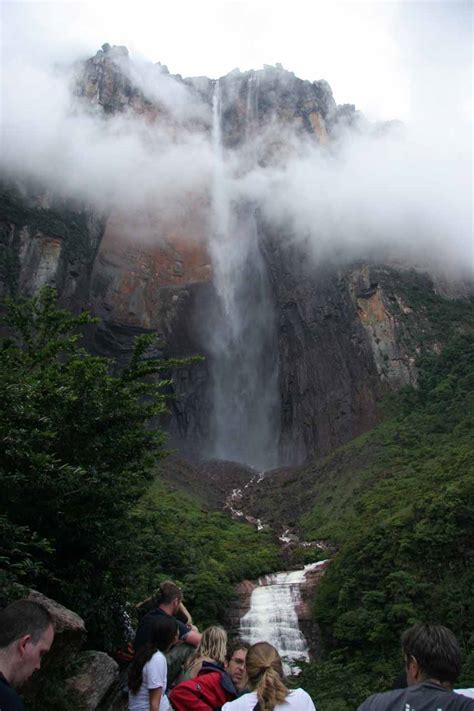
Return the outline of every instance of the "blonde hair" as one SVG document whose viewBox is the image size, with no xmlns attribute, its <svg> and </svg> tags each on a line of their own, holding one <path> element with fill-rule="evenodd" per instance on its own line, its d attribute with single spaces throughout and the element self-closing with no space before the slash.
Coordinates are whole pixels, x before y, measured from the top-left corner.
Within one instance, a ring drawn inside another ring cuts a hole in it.
<svg viewBox="0 0 474 711">
<path fill-rule="evenodd" d="M 278 652 L 272 645 L 266 642 L 260 642 L 251 646 L 246 657 L 246 668 L 250 689 L 257 692 L 257 696 L 261 711 L 272 711 L 276 705 L 284 702 L 289 693 L 283 682 L 283 671 L 282 662 Z"/>
<path fill-rule="evenodd" d="M 219 664 L 224 665 L 226 657 L 227 643 L 227 632 L 220 626 L 211 626 L 203 631 L 200 643 L 192 657 L 189 661 L 191 663 L 196 659 L 205 657 L 211 659 Z"/>
</svg>

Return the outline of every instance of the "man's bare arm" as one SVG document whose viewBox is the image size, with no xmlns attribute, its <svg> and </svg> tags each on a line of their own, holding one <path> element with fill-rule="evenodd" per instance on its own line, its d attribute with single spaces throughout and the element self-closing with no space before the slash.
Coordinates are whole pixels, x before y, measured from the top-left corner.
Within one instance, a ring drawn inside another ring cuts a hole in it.
<svg viewBox="0 0 474 711">
<path fill-rule="evenodd" d="M 196 647 L 200 644 L 201 638 L 201 634 L 193 629 L 192 629 L 182 638 L 186 643 Z"/>
</svg>

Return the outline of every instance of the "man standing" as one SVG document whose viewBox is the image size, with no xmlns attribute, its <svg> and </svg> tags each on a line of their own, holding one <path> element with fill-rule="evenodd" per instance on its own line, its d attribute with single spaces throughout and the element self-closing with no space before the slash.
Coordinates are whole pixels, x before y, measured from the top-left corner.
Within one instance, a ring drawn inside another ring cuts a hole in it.
<svg viewBox="0 0 474 711">
<path fill-rule="evenodd" d="M 134 642 L 134 647 L 136 651 L 150 640 L 150 623 L 156 616 L 163 615 L 177 617 L 183 605 L 183 594 L 180 588 L 171 581 L 166 581 L 160 584 L 158 602 L 158 607 L 145 614 L 139 623 Z M 198 646 L 201 640 L 201 636 L 197 629 L 190 624 L 186 624 L 177 619 L 179 636 L 180 641 L 184 641 L 188 644 L 194 647 Z"/>
<path fill-rule="evenodd" d="M 24 711 L 24 705 L 13 687 L 23 684 L 34 672 L 40 668 L 43 655 L 47 653 L 51 647 L 54 637 L 54 629 L 51 615 L 41 604 L 27 599 L 21 599 L 9 605 L 0 612 L 0 711 Z"/>
<path fill-rule="evenodd" d="M 461 655 L 459 644 L 453 633 L 445 627 L 439 625 L 417 624 L 406 631 L 402 638 L 402 648 L 405 660 L 408 687 L 384 693 L 375 694 L 367 699 L 359 706 L 358 711 L 474 711 L 474 700 L 453 692 L 453 686 L 460 673 Z"/>
</svg>

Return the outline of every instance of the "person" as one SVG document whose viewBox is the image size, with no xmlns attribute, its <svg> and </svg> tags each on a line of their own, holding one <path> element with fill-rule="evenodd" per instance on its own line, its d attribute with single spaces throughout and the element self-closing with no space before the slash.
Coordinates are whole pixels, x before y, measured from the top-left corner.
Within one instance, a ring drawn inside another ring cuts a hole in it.
<svg viewBox="0 0 474 711">
<path fill-rule="evenodd" d="M 36 601 L 21 599 L 4 608 L 0 613 L 0 711 L 21 711 L 25 707 L 13 686 L 18 686 L 27 681 L 34 672 L 40 669 L 42 658 L 50 649 L 54 639 L 54 629 L 52 617 L 47 609 Z"/>
<path fill-rule="evenodd" d="M 155 609 L 159 606 L 161 595 L 161 591 L 159 588 L 155 593 L 136 605 L 136 611 L 137 611 L 139 620 L 147 613 Z M 177 620 L 193 627 L 193 620 L 191 615 L 185 606 L 182 599 L 180 606 L 175 616 Z"/>
<path fill-rule="evenodd" d="M 165 581 L 160 585 L 158 601 L 158 607 L 147 612 L 142 618 L 139 623 L 134 642 L 135 651 L 137 651 L 144 645 L 150 641 L 151 625 L 154 619 L 159 616 L 175 617 L 182 612 L 183 604 L 183 594 L 180 588 L 171 581 Z M 201 636 L 194 625 L 184 623 L 178 620 L 179 639 L 194 647 L 198 646 L 201 640 Z"/>
<path fill-rule="evenodd" d="M 142 646 L 135 655 L 128 673 L 129 701 L 129 711 L 168 711 L 170 704 L 166 694 L 167 684 L 167 664 L 164 654 L 178 638 L 178 623 L 172 616 L 156 616 L 150 624 L 149 633 L 149 642 Z"/>
<path fill-rule="evenodd" d="M 200 643 L 194 654 L 189 657 L 186 663 L 183 671 L 178 680 L 178 683 L 182 681 L 194 678 L 198 674 L 202 667 L 204 662 L 218 664 L 223 670 L 226 659 L 227 641 L 227 633 L 221 626 L 211 626 L 203 631 Z"/>
<path fill-rule="evenodd" d="M 239 686 L 245 682 L 244 665 L 248 646 L 246 643 L 237 641 L 227 647 L 225 670 L 221 666 L 212 662 L 203 661 L 201 669 L 196 677 L 179 683 L 170 693 L 170 699 L 175 711 L 213 711 L 221 708 L 224 703 L 237 697 L 239 693 Z"/>
<path fill-rule="evenodd" d="M 429 624 L 417 624 L 406 630 L 402 637 L 402 649 L 405 661 L 407 687 L 373 695 L 367 699 L 358 707 L 358 711 L 450 711 L 474 711 L 474 701 L 453 691 L 453 686 L 459 675 L 461 663 L 461 653 L 459 644 L 453 633 L 445 626 Z"/>
<path fill-rule="evenodd" d="M 301 688 L 290 690 L 285 686 L 284 681 L 282 661 L 278 652 L 272 645 L 266 642 L 260 642 L 249 647 L 246 659 L 246 670 L 250 692 L 244 694 L 235 700 L 222 705 L 222 711 L 252 711 L 257 708 L 261 711 L 288 711 L 292 709 L 300 711 L 315 711 L 315 706 L 309 695 Z"/>
<path fill-rule="evenodd" d="M 246 658 L 250 644 L 239 639 L 235 639 L 228 644 L 226 658 L 225 668 L 240 695 L 243 692 L 247 683 L 247 678 L 245 666 Z"/>
</svg>

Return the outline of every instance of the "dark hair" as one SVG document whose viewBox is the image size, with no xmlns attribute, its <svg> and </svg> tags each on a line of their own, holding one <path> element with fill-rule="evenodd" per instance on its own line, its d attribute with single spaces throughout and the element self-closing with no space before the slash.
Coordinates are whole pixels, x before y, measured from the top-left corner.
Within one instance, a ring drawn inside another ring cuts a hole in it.
<svg viewBox="0 0 474 711">
<path fill-rule="evenodd" d="M 433 678 L 443 683 L 448 682 L 453 685 L 459 676 L 461 665 L 461 653 L 458 641 L 453 633 L 447 628 L 441 625 L 423 624 L 417 624 L 406 630 L 402 637 L 402 649 L 408 662 L 410 657 L 414 658 L 417 662 L 421 671 L 426 678 Z"/>
<path fill-rule="evenodd" d="M 39 603 L 28 599 L 21 599 L 12 603 L 0 611 L 0 649 L 6 648 L 13 642 L 29 634 L 33 643 L 36 644 L 49 626 L 53 625 L 53 618 L 47 609 Z"/>
<path fill-rule="evenodd" d="M 230 640 L 227 645 L 226 658 L 227 661 L 230 661 L 232 657 L 235 652 L 242 649 L 248 651 L 251 645 L 248 643 L 238 638 L 233 638 L 235 639 Z"/>
<path fill-rule="evenodd" d="M 176 584 L 171 581 L 165 581 L 160 585 L 159 592 L 159 605 L 164 604 L 169 605 L 176 597 L 181 601 L 183 598 L 183 594 L 181 589 Z"/>
<path fill-rule="evenodd" d="M 143 678 L 143 668 L 157 650 L 164 652 L 168 650 L 174 640 L 178 628 L 177 621 L 171 616 L 161 615 L 150 621 L 150 641 L 138 650 L 131 664 L 128 674 L 128 685 L 131 691 L 136 694 L 140 688 Z"/>
</svg>

